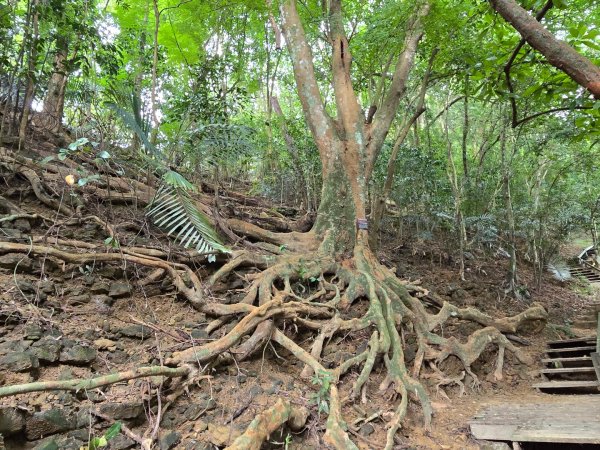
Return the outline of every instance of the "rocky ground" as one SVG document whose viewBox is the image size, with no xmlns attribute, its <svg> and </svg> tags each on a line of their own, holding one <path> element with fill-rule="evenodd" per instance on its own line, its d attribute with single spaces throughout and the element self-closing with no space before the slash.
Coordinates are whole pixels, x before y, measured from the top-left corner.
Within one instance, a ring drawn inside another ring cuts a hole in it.
<svg viewBox="0 0 600 450">
<path fill-rule="evenodd" d="M 66 264 L 51 257 L 36 257 L 15 253 L 0 254 L 0 386 L 39 381 L 84 379 L 150 365 L 160 365 L 172 352 L 218 338 L 229 329 L 221 328 L 216 335 L 206 332 L 210 319 L 179 298 L 169 279 L 151 279 L 149 270 L 130 264 Z M 268 344 L 255 359 L 205 373 L 196 385 L 181 386 L 179 380 L 162 377 L 142 378 L 92 390 L 35 392 L 0 399 L 0 430 L 6 449 L 78 449 L 89 445 L 117 421 L 125 425 L 118 435 L 108 440 L 107 449 L 140 448 L 138 440 L 157 435 L 157 449 L 212 449 L 224 447 L 245 430 L 251 420 L 282 397 L 305 408 L 307 415 L 299 432 L 286 427 L 273 434 L 263 448 L 302 449 L 324 449 L 321 438 L 326 412 L 318 408 L 323 381 L 301 378 L 302 364 Z M 478 390 L 472 391 L 466 378 L 464 396 L 460 383 L 437 387 L 434 380 L 426 384 L 432 396 L 434 411 L 433 431 L 423 431 L 418 414 L 411 413 L 397 440 L 397 448 L 478 448 L 482 445 L 469 437 L 467 420 L 485 401 L 539 396 L 530 387 L 539 366 L 523 366 L 508 355 L 503 381 L 493 379 L 495 356 L 490 350 L 473 367 L 483 382 Z M 491 255 L 479 255 L 468 262 L 467 281 L 458 281 L 456 266 L 448 255 L 433 243 L 397 242 L 392 234 L 384 239 L 380 256 L 385 265 L 396 267 L 399 277 L 419 281 L 441 299 L 463 306 L 474 305 L 495 317 L 522 312 L 528 305 L 503 296 L 501 288 L 506 262 Z M 532 291 L 532 300 L 540 302 L 549 310 L 550 323 L 542 333 L 522 336 L 530 344 L 525 351 L 538 362 L 546 339 L 587 331 L 570 328 L 568 320 L 576 317 L 596 295 L 591 290 L 585 295 L 574 293 L 572 285 L 560 284 L 548 275 L 540 292 Z M 22 219 L 0 222 L 0 241 L 27 242 L 41 237 L 47 245 L 60 245 L 58 238 L 96 246 L 106 238 L 102 225 L 92 222 L 47 225 L 42 219 Z M 343 412 L 352 434 L 364 449 L 382 448 L 391 400 L 377 390 L 380 379 L 376 373 L 367 386 L 367 403 L 345 406 Z M 100 205 L 95 213 L 116 223 L 132 222 L 143 225 L 122 232 L 121 239 L 129 245 L 152 245 L 171 253 L 177 251 L 144 222 L 143 210 Z M 368 339 L 357 341 L 342 335 L 325 346 L 323 365 L 332 366 L 356 354 Z M 9 198 L 28 211 L 51 217 L 53 212 L 38 203 L 26 186 L 12 186 Z M 469 324 L 449 323 L 444 334 L 467 337 L 473 330 Z M 453 357 L 444 363 L 443 372 L 459 377 L 461 367 Z M 344 378 L 341 394 L 347 393 L 359 373 L 351 372 Z M 416 343 L 406 340 L 405 357 L 409 363 L 415 354 Z M 521 264 L 522 282 L 533 285 L 529 268 Z M 212 294 L 216 302 L 236 302 L 216 289 Z M 199 274 L 211 271 L 205 262 L 197 262 Z M 361 315 L 363 306 L 359 301 L 351 314 Z"/>
</svg>

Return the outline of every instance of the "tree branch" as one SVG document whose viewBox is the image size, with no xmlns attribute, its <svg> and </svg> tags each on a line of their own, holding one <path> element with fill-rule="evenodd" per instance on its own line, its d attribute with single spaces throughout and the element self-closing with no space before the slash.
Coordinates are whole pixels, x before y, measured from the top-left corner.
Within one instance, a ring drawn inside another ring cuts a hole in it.
<svg viewBox="0 0 600 450">
<path fill-rule="evenodd" d="M 369 157 L 365 171 L 367 178 L 369 178 L 395 115 L 400 101 L 406 89 L 406 85 L 410 71 L 413 65 L 418 43 L 423 35 L 421 18 L 428 14 L 430 7 L 429 3 L 425 2 L 414 14 L 410 19 L 408 24 L 404 41 L 404 49 L 398 59 L 390 88 L 382 103 L 381 107 L 374 115 L 367 143 L 367 153 Z"/>
<path fill-rule="evenodd" d="M 600 99 L 600 68 L 564 42 L 556 38 L 530 15 L 526 10 L 513 0 L 489 0 L 492 7 L 519 32 L 530 45 L 544 55 L 551 64 L 565 73 L 577 83 L 591 92 L 596 99 Z"/>
<path fill-rule="evenodd" d="M 306 120 L 319 150 L 324 169 L 330 156 L 330 144 L 334 137 L 334 129 L 332 121 L 325 109 L 315 75 L 312 52 L 306 38 L 305 32 L 297 10 L 295 0 L 286 0 L 281 7 L 283 22 L 283 31 L 290 56 L 292 61 L 297 88 L 304 114 Z"/>
<path fill-rule="evenodd" d="M 510 74 L 514 62 L 520 51 L 527 41 L 522 38 L 514 50 L 504 68 L 504 72 L 508 89 L 510 94 L 514 94 L 514 90 Z M 516 128 L 518 121 L 517 103 L 514 95 L 510 95 L 509 100 L 511 105 L 512 115 L 512 127 Z M 535 16 L 536 21 L 540 22 L 548 10 L 549 11 L 553 5 L 553 0 L 548 0 L 546 4 L 542 8 Z"/>
</svg>

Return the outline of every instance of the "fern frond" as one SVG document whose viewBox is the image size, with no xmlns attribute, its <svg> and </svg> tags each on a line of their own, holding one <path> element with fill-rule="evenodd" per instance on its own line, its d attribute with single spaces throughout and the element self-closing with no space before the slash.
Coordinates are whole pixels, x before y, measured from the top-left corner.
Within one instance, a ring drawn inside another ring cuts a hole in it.
<svg viewBox="0 0 600 450">
<path fill-rule="evenodd" d="M 173 171 L 168 171 L 163 178 L 163 183 L 153 200 L 148 207 L 146 215 L 154 221 L 155 225 L 165 230 L 168 236 L 175 235 L 174 240 L 185 248 L 194 248 L 200 253 L 231 252 L 220 241 L 208 218 L 198 209 L 190 195 L 192 185 L 181 175 Z"/>
</svg>

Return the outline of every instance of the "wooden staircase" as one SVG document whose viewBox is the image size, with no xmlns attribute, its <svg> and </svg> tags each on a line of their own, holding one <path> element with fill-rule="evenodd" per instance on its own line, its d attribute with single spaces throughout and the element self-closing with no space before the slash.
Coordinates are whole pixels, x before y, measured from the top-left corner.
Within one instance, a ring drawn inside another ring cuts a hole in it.
<svg viewBox="0 0 600 450">
<path fill-rule="evenodd" d="M 568 266 L 571 276 L 576 278 L 581 277 L 587 279 L 591 283 L 600 283 L 600 270 L 593 266 L 584 263 L 583 265 L 572 265 Z"/>
<path fill-rule="evenodd" d="M 541 371 L 543 382 L 536 383 L 532 386 L 543 391 L 577 393 L 600 393 L 600 313 L 597 313 L 597 321 L 598 332 L 596 336 L 592 336 L 548 342 L 545 352 L 546 356 L 542 361 L 544 367 Z"/>
</svg>

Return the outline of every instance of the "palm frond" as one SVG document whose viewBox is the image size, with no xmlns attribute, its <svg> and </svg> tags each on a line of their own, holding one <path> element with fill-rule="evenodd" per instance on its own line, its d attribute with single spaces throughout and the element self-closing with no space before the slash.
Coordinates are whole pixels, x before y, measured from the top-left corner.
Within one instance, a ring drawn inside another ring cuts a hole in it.
<svg viewBox="0 0 600 450">
<path fill-rule="evenodd" d="M 564 261 L 557 260 L 548 262 L 547 267 L 548 271 L 552 274 L 555 279 L 559 281 L 566 281 L 572 278 L 568 265 Z"/>
<path fill-rule="evenodd" d="M 156 156 L 160 154 L 158 150 L 148 139 L 148 134 L 142 127 L 139 122 L 139 118 L 136 119 L 135 115 L 128 111 L 115 104 L 116 103 L 106 102 L 107 107 L 114 111 L 129 128 L 134 131 L 147 150 L 152 154 Z"/>
<path fill-rule="evenodd" d="M 231 252 L 220 241 L 207 216 L 198 209 L 190 195 L 193 185 L 177 172 L 167 171 L 163 177 L 163 183 L 155 197 L 147 208 L 146 215 L 152 219 L 155 225 L 165 230 L 169 236 L 174 235 L 174 240 L 185 248 L 193 248 L 201 253 Z"/>
</svg>

